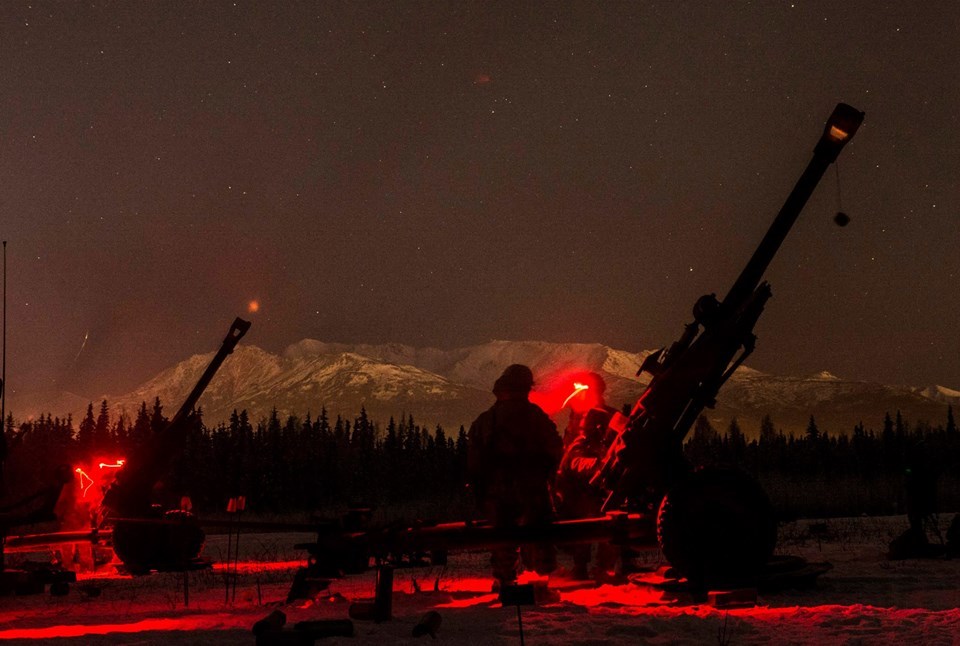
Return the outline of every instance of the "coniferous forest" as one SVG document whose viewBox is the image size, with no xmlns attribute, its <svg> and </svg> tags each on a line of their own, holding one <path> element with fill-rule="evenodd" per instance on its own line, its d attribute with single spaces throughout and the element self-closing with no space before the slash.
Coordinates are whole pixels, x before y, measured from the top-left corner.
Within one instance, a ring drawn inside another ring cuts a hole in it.
<svg viewBox="0 0 960 646">
<path fill-rule="evenodd" d="M 363 409 L 354 419 L 330 418 L 324 408 L 316 415 L 280 417 L 275 410 L 268 418 L 252 422 L 245 411 L 234 412 L 226 422 L 208 426 L 199 408 L 191 417 L 183 450 L 157 492 L 160 503 L 175 506 L 183 495 L 189 496 L 195 511 L 208 514 L 223 511 L 230 497 L 244 495 L 249 513 L 265 516 L 286 516 L 310 513 L 338 513 L 350 506 L 359 505 L 394 511 L 392 515 L 413 514 L 457 518 L 470 513 L 470 500 L 464 480 L 467 446 L 465 429 L 423 428 L 409 413 L 383 423 L 371 420 Z M 686 452 L 693 464 L 733 464 L 759 478 L 782 518 L 892 514 L 905 513 L 904 481 L 911 473 L 937 476 L 940 511 L 960 510 L 960 439 L 952 408 L 946 408 L 941 423 L 909 422 L 898 413 L 882 415 L 879 428 L 821 429 L 811 416 L 804 436 L 786 436 L 769 416 L 762 420 L 759 438 L 747 440 L 735 419 L 724 429 L 716 429 L 702 416 L 687 437 Z M 80 422 L 44 415 L 34 420 L 19 422 L 9 415 L 4 426 L 8 449 L 5 478 L 8 493 L 25 493 L 44 485 L 59 464 L 90 466 L 95 461 L 121 459 L 168 425 L 161 401 L 156 400 L 152 406 L 142 403 L 134 419 L 111 416 L 108 402 L 90 406 Z"/>
</svg>

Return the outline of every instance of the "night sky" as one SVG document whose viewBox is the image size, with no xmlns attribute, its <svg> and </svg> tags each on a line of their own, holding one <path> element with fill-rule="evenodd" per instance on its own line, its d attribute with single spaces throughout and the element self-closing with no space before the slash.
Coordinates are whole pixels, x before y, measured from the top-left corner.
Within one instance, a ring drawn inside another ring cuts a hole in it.
<svg viewBox="0 0 960 646">
<path fill-rule="evenodd" d="M 236 314 L 254 320 L 247 342 L 275 352 L 300 339 L 453 347 L 500 339 L 597 342 L 628 350 L 652 349 L 673 342 L 701 293 L 724 295 L 800 175 L 833 105 L 842 100 L 866 112 L 865 124 L 840 159 L 842 206 L 853 220 L 843 229 L 833 223 L 839 185 L 832 167 L 766 275 L 775 294 L 758 326 L 759 346 L 749 365 L 778 374 L 800 375 L 826 369 L 844 378 L 960 388 L 960 342 L 958 176 L 960 168 L 960 9 L 952 2 L 482 2 L 6 2 L 0 4 L 0 236 L 8 242 L 7 399 L 39 390 L 68 390 L 90 398 L 126 391 L 189 354 L 214 351 Z"/>
</svg>

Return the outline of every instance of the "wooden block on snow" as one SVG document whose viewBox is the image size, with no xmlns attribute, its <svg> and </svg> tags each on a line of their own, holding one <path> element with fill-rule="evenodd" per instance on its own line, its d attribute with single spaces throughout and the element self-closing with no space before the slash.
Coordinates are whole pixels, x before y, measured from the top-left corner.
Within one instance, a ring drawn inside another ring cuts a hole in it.
<svg viewBox="0 0 960 646">
<path fill-rule="evenodd" d="M 738 608 L 751 607 L 756 605 L 757 597 L 757 588 L 742 588 L 733 590 L 713 591 L 708 592 L 708 603 L 712 606 L 718 608 Z"/>
</svg>

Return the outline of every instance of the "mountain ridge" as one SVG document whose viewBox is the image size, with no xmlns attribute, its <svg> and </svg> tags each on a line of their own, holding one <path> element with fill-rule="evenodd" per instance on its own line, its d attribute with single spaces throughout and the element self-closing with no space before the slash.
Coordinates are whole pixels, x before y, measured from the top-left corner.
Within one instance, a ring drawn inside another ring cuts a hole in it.
<svg viewBox="0 0 960 646">
<path fill-rule="evenodd" d="M 452 430 L 469 423 L 494 401 L 489 388 L 505 366 L 515 362 L 530 365 L 538 379 L 535 390 L 541 393 L 570 387 L 563 379 L 575 370 L 594 370 L 607 380 L 607 401 L 614 406 L 632 405 L 648 382 L 648 375 L 635 376 L 648 351 L 630 352 L 595 343 L 560 343 L 498 340 L 447 350 L 396 344 L 346 344 L 304 339 L 275 354 L 253 345 L 240 345 L 225 362 L 199 401 L 209 426 L 227 420 L 232 411 L 246 409 L 252 420 L 264 419 L 275 407 L 281 416 L 316 414 L 324 407 L 332 418 L 339 415 L 351 420 L 364 407 L 371 418 L 383 422 L 407 414 L 428 427 L 438 424 Z M 734 416 L 748 437 L 757 433 L 763 415 L 770 415 L 776 426 L 788 433 L 802 433 L 813 414 L 820 428 L 831 433 L 847 433 L 861 420 L 869 428 L 879 428 L 884 413 L 900 410 L 908 421 L 926 420 L 935 425 L 946 419 L 946 406 L 960 404 L 960 392 L 943 386 L 893 386 L 870 382 L 845 380 L 826 371 L 798 377 L 770 375 L 742 365 L 720 391 L 717 407 L 703 412 L 721 432 Z M 128 393 L 97 398 L 108 400 L 112 415 L 123 414 L 132 419 L 143 401 L 150 405 L 159 396 L 166 415 L 172 416 L 213 356 L 213 352 L 192 356 L 164 370 Z M 78 395 L 69 395 L 67 409 L 77 422 L 85 414 L 87 403 L 78 408 Z M 35 412 L 49 412 L 55 404 L 52 400 Z M 565 413 L 554 416 L 560 425 L 565 424 Z"/>
</svg>

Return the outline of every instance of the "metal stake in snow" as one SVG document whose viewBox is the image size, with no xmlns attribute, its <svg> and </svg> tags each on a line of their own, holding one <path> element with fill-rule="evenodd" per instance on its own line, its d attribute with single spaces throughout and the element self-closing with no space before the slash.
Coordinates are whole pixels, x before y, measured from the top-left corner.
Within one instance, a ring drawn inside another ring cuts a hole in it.
<svg viewBox="0 0 960 646">
<path fill-rule="evenodd" d="M 516 605 L 520 644 L 524 646 L 524 637 L 522 625 L 522 620 L 521 605 L 535 605 L 535 593 L 533 584 L 515 585 L 504 585 L 500 591 L 500 599 L 503 606 L 512 605 Z"/>
</svg>

